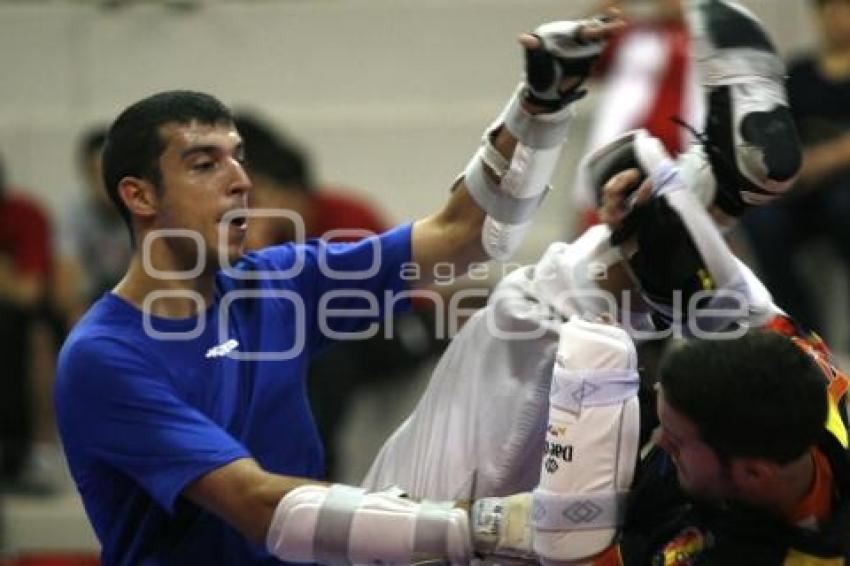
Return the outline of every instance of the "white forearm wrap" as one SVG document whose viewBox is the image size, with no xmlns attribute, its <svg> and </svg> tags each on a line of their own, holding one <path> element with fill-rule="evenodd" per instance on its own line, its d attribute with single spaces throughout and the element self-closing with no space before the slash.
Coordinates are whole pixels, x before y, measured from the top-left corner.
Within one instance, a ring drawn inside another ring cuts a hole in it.
<svg viewBox="0 0 850 566">
<path fill-rule="evenodd" d="M 550 411 L 539 487 L 534 491 L 532 515 L 534 552 L 544 561 L 564 561 L 585 559 L 603 551 L 612 544 L 623 515 L 623 503 L 631 484 L 638 451 L 639 423 L 637 358 L 633 343 L 624 330 L 611 325 L 588 322 L 575 317 L 562 326 L 550 394 Z"/>
<path fill-rule="evenodd" d="M 485 251 L 493 258 L 503 260 L 515 252 L 530 224 L 534 214 L 545 197 L 566 136 L 573 111 L 569 107 L 554 113 L 532 115 L 523 109 L 520 100 L 524 86 L 520 85 L 509 103 L 496 121 L 484 134 L 481 146 L 469 163 L 463 175 L 471 196 L 488 214 L 482 233 L 482 241 Z M 500 127 L 506 127 L 518 141 L 510 160 L 501 155 L 493 145 L 492 140 Z"/>
<path fill-rule="evenodd" d="M 452 503 L 415 502 L 391 492 L 366 493 L 362 489 L 336 484 L 330 488 L 316 485 L 298 487 L 283 497 L 276 508 L 266 539 L 267 550 L 281 560 L 300 562 L 319 562 L 325 564 L 406 564 L 426 560 L 441 560 L 459 564 L 468 564 L 472 553 L 468 519 L 465 510 L 453 508 Z"/>
<path fill-rule="evenodd" d="M 532 224 L 531 220 L 520 224 L 513 224 L 497 221 L 492 216 L 487 216 L 482 227 L 482 246 L 489 258 L 499 261 L 507 261 L 517 252 Z"/>
<path fill-rule="evenodd" d="M 500 119 L 521 145 L 537 149 L 546 149 L 558 147 L 565 141 L 568 133 L 570 121 L 574 114 L 573 108 L 569 106 L 555 112 L 531 114 L 522 107 L 522 95 L 527 87 L 521 82 L 509 102 L 501 114 Z"/>
</svg>

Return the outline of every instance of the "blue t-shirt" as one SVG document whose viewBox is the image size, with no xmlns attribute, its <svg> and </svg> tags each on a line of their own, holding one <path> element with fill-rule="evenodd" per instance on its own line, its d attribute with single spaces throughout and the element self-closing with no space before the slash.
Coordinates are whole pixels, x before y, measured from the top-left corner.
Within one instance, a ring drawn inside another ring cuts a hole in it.
<svg viewBox="0 0 850 566">
<path fill-rule="evenodd" d="M 56 387 L 57 418 L 68 461 L 89 517 L 103 547 L 102 559 L 105 564 L 253 564 L 277 562 L 260 547 L 252 544 L 224 522 L 179 495 L 190 482 L 238 458 L 253 456 L 266 471 L 287 475 L 322 478 L 324 455 L 305 392 L 305 374 L 310 357 L 338 334 L 366 331 L 387 309 L 396 311 L 408 304 L 401 266 L 410 260 L 410 224 L 354 244 L 329 244 L 318 241 L 273 247 L 242 257 L 232 274 L 217 273 L 215 301 L 201 316 L 178 320 L 150 316 L 113 294 L 105 294 L 75 327 L 60 353 Z"/>
</svg>

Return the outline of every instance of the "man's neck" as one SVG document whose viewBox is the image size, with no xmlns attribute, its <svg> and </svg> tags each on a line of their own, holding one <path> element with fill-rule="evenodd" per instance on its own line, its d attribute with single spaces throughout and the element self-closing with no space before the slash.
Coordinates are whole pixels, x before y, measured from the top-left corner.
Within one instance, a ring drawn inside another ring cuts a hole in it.
<svg viewBox="0 0 850 566">
<path fill-rule="evenodd" d="M 112 291 L 146 313 L 165 318 L 187 318 L 199 314 L 212 302 L 214 293 L 215 271 L 206 271 L 191 279 L 172 279 L 155 277 L 143 265 L 141 254 L 136 252 L 125 275 Z M 173 293 L 178 296 L 161 296 L 153 299 L 155 292 Z"/>
<path fill-rule="evenodd" d="M 775 495 L 773 507 L 784 517 L 791 517 L 810 493 L 814 487 L 816 472 L 813 452 L 809 451 L 799 459 L 785 466 L 777 478 L 777 484 L 774 490 Z"/>
</svg>

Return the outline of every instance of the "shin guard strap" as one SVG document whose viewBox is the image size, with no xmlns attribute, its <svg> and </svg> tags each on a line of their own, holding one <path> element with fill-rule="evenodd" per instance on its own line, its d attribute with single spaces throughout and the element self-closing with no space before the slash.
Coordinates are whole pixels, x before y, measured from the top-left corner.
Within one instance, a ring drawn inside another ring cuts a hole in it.
<svg viewBox="0 0 850 566">
<path fill-rule="evenodd" d="M 608 406 L 619 404 L 636 395 L 639 387 L 639 375 L 637 371 L 632 369 L 616 370 L 598 370 L 568 371 L 556 364 L 553 373 L 553 378 L 550 394 L 550 404 L 570 413 L 579 413 L 583 407 Z"/>
<path fill-rule="evenodd" d="M 535 528 L 542 530 L 568 531 L 594 529 L 615 528 L 621 524 L 628 492 L 609 492 L 570 494 L 553 493 L 539 488 L 533 492 L 533 505 L 531 515 L 532 522 Z"/>
</svg>

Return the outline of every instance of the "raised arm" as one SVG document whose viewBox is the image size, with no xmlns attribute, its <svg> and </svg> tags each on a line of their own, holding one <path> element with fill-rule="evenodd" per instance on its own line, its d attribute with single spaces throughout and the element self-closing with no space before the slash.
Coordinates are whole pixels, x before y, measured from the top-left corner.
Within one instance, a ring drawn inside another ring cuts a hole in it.
<svg viewBox="0 0 850 566">
<path fill-rule="evenodd" d="M 606 40 L 624 24 L 613 12 L 605 18 L 575 22 L 554 22 L 538 27 L 534 33 L 519 36 L 526 53 L 526 77 L 502 113 L 484 135 L 479 149 L 454 187 L 452 196 L 442 210 L 415 223 L 412 238 L 413 259 L 419 264 L 423 284 L 433 279 L 435 265 L 442 262 L 453 264 L 457 271 L 464 272 L 471 263 L 493 259 L 504 260 L 514 253 L 531 223 L 533 215 L 544 198 L 573 114 L 571 104 L 585 95 L 581 87 Z"/>
</svg>

